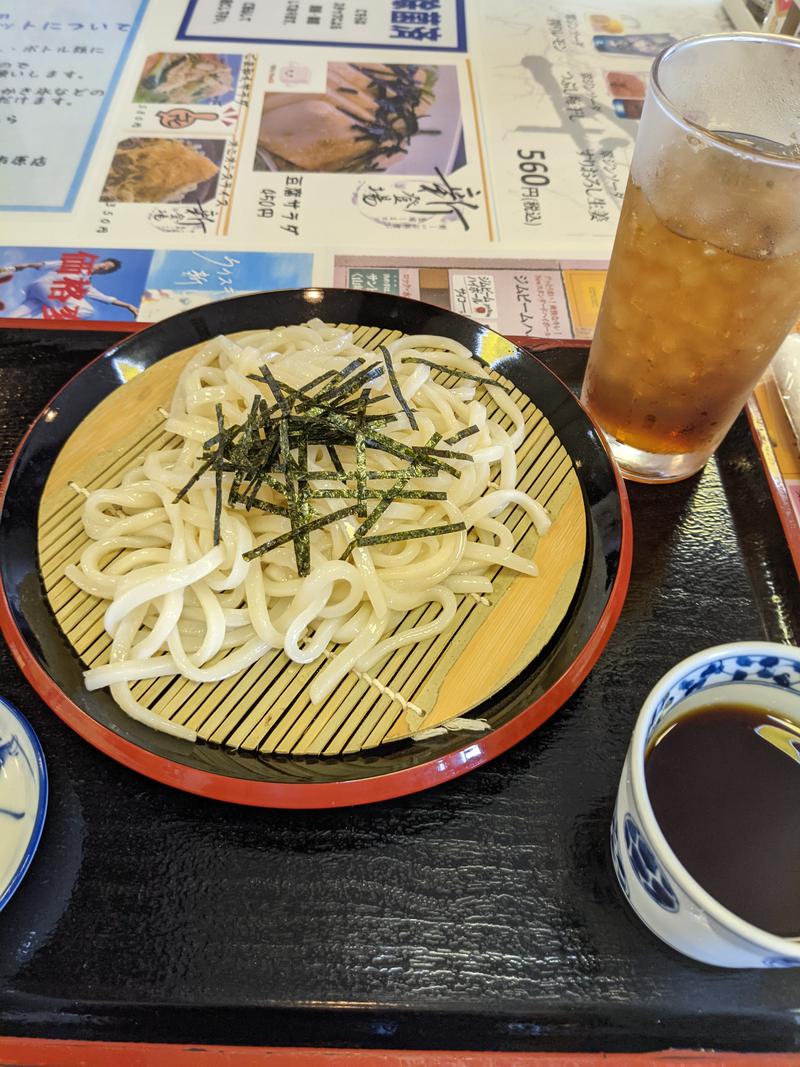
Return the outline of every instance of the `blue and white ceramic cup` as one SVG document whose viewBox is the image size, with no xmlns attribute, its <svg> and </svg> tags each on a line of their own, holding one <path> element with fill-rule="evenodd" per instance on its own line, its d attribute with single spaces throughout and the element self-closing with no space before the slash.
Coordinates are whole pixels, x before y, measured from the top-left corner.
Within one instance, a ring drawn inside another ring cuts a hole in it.
<svg viewBox="0 0 800 1067">
<path fill-rule="evenodd" d="M 650 692 L 639 714 L 623 768 L 611 830 L 611 848 L 614 867 L 622 890 L 636 913 L 653 932 L 673 948 L 701 962 L 724 967 L 800 967 L 800 942 L 766 932 L 736 916 L 706 892 L 679 861 L 657 824 L 645 785 L 645 754 L 649 740 L 666 721 L 713 701 L 766 705 L 800 725 L 800 648 L 763 642 L 742 642 L 709 648 L 686 659 L 664 676 Z M 786 818 L 797 818 L 797 813 L 786 812 Z"/>
</svg>

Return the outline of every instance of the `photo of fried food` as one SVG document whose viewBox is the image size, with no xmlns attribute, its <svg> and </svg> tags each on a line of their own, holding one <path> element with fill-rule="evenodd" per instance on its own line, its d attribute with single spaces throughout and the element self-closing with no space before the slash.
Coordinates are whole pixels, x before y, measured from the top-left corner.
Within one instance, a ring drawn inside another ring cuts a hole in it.
<svg viewBox="0 0 800 1067">
<path fill-rule="evenodd" d="M 194 141 L 160 138 L 129 138 L 118 144 L 100 199 L 128 203 L 178 203 L 187 198 L 205 200 L 214 195 L 219 169 L 218 161 L 224 152 L 225 141 Z"/>
<path fill-rule="evenodd" d="M 228 102 L 233 96 L 242 57 L 205 53 L 158 53 L 150 54 L 146 59 L 134 97 L 134 102 L 143 103 L 219 104 Z"/>
<path fill-rule="evenodd" d="M 421 142 L 427 142 L 425 155 L 437 155 L 436 161 L 423 163 L 419 173 L 433 173 L 435 166 L 446 167 L 454 143 L 460 136 L 460 112 L 455 68 L 406 64 L 356 63 L 328 63 L 325 93 L 267 92 L 264 97 L 254 169 L 318 172 L 365 172 L 395 170 Z M 438 116 L 432 115 L 439 97 Z"/>
</svg>

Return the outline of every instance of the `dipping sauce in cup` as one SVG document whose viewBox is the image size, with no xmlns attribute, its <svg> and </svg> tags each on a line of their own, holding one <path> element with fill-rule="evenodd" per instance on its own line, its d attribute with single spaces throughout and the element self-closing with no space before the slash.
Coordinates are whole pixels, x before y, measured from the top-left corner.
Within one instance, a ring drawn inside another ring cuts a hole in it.
<svg viewBox="0 0 800 1067">
<path fill-rule="evenodd" d="M 656 683 L 641 707 L 623 768 L 611 828 L 611 854 L 617 879 L 627 900 L 642 921 L 667 944 L 695 960 L 726 967 L 800 967 L 800 834 L 796 831 L 800 803 L 800 648 L 773 643 L 748 641 L 708 648 L 679 663 Z"/>
<path fill-rule="evenodd" d="M 645 756 L 645 781 L 655 818 L 676 856 L 706 891 L 737 915 L 760 928 L 783 937 L 800 936 L 800 833 L 796 822 L 800 809 L 800 726 L 770 708 L 767 694 L 763 706 L 710 702 L 667 723 L 651 740 Z"/>
</svg>

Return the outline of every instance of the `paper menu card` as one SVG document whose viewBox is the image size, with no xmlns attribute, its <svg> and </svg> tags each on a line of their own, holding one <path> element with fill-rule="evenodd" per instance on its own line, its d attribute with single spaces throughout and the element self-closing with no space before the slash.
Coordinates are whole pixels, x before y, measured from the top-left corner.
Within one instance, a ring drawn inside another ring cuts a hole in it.
<svg viewBox="0 0 800 1067">
<path fill-rule="evenodd" d="M 332 283 L 337 257 L 376 253 L 413 259 L 437 254 L 453 260 L 604 261 L 610 250 L 652 56 L 682 34 L 723 29 L 729 24 L 718 2 L 631 3 L 613 10 L 584 0 L 530 4 L 515 0 L 358 0 L 112 0 L 97 14 L 87 0 L 54 0 L 44 6 L 8 0 L 0 14 L 0 211 L 0 319 L 148 321 L 205 299 L 254 288 Z M 84 269 L 69 274 L 61 256 L 85 252 Z"/>
</svg>

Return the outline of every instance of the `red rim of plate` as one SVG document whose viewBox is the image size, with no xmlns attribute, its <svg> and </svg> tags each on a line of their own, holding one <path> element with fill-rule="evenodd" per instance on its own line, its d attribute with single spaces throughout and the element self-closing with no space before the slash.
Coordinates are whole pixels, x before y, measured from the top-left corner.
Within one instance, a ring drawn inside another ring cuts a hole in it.
<svg viewBox="0 0 800 1067">
<path fill-rule="evenodd" d="M 632 559 L 632 524 L 626 488 L 618 468 L 609 451 L 599 427 L 591 420 L 611 465 L 619 494 L 622 525 L 619 565 L 606 606 L 587 641 L 566 671 L 535 701 L 508 722 L 484 735 L 473 735 L 465 745 L 425 763 L 365 779 L 346 780 L 333 783 L 275 783 L 238 779 L 190 767 L 150 752 L 126 740 L 98 722 L 67 697 L 34 656 L 17 626 L 0 577 L 0 628 L 19 667 L 38 695 L 70 728 L 96 748 L 127 767 L 161 783 L 207 798 L 253 806 L 293 809 L 317 809 L 373 803 L 415 793 L 456 778 L 502 754 L 530 734 L 560 708 L 586 678 L 602 652 L 620 616 L 629 583 Z M 24 444 L 54 400 L 91 365 L 105 356 L 102 352 L 65 383 L 31 425 L 17 447 L 0 484 L 0 508 L 4 501 L 10 478 Z"/>
</svg>

